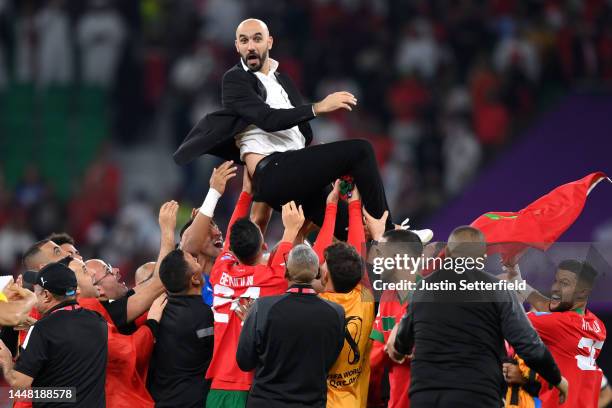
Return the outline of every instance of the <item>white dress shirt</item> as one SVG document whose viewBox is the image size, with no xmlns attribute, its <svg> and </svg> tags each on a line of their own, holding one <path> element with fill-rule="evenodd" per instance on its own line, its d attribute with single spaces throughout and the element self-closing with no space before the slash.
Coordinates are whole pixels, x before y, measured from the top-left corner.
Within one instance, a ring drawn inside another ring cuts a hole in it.
<svg viewBox="0 0 612 408">
<path fill-rule="evenodd" d="M 305 147 L 305 139 L 297 125 L 285 130 L 281 130 L 273 132 L 267 132 L 254 125 L 249 125 L 243 132 L 235 136 L 237 146 L 240 150 L 240 158 L 244 161 L 244 156 L 248 153 L 255 153 L 264 155 L 268 155 L 277 152 L 301 149 Z M 285 109 L 294 108 L 289 99 L 288 95 L 276 78 L 275 73 L 279 65 L 277 61 L 270 58 L 270 69 L 267 75 L 260 72 L 254 73 L 264 86 L 267 93 L 266 102 L 272 109 Z M 248 68 L 241 59 L 241 63 L 244 69 L 248 71 Z"/>
</svg>

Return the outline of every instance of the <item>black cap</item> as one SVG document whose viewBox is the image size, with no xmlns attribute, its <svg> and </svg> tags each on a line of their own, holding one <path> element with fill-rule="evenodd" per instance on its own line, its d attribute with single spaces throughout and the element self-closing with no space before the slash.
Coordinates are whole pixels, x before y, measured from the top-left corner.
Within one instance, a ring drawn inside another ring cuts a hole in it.
<svg viewBox="0 0 612 408">
<path fill-rule="evenodd" d="M 72 296 L 76 294 L 77 280 L 74 272 L 66 266 L 58 261 L 47 265 L 39 271 L 36 281 L 36 284 L 55 294 L 63 296 Z"/>
<path fill-rule="evenodd" d="M 33 285 L 37 284 L 38 272 L 29 270 L 24 272 L 23 272 L 22 276 L 23 282 L 27 283 L 28 284 Z"/>
</svg>

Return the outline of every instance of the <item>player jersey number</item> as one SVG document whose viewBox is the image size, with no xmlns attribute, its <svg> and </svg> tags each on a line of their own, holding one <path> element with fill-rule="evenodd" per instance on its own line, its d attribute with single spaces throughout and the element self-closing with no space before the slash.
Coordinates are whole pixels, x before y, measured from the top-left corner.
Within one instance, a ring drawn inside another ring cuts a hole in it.
<svg viewBox="0 0 612 408">
<path fill-rule="evenodd" d="M 230 308 L 230 312 L 236 309 L 241 298 L 246 298 L 257 299 L 260 295 L 260 287 L 251 286 L 246 289 L 243 294 L 237 297 L 235 295 L 235 291 L 233 288 L 217 284 L 213 288 L 213 313 L 215 322 L 222 323 L 229 323 L 229 313 L 219 313 L 218 311 L 221 306 L 231 303 Z"/>
<path fill-rule="evenodd" d="M 580 355 L 576 355 L 575 357 L 577 361 L 578 368 L 582 370 L 589 371 L 597 370 L 598 368 L 595 363 L 597 350 L 601 350 L 603 346 L 604 341 L 597 341 L 593 339 L 582 337 L 579 342 L 578 346 L 579 348 L 588 350 L 589 354 L 588 356 Z"/>
</svg>

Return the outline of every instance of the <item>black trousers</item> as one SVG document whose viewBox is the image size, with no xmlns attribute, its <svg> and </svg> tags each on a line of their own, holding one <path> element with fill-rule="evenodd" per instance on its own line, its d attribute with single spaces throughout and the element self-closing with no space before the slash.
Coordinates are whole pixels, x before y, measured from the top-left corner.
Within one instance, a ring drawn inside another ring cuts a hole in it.
<svg viewBox="0 0 612 408">
<path fill-rule="evenodd" d="M 498 408 L 502 407 L 502 403 L 501 398 L 494 398 L 491 396 L 473 392 L 460 390 L 442 389 L 441 390 L 421 391 L 410 394 L 410 404 L 411 408 Z"/>
<path fill-rule="evenodd" d="M 307 219 L 321 226 L 324 218 L 327 196 L 334 181 L 344 175 L 351 175 L 360 192 L 363 205 L 372 216 L 380 218 L 385 210 L 389 210 L 382 181 L 371 144 L 367 141 L 354 139 L 307 147 L 303 149 L 273 154 L 260 161 L 253 176 L 254 200 L 265 202 L 277 211 L 286 203 L 293 200 L 302 205 Z M 336 222 L 335 236 L 345 240 L 347 233 L 346 229 L 348 222 L 346 205 L 339 202 L 339 209 Z M 391 214 L 387 220 L 387 229 L 393 229 Z"/>
</svg>

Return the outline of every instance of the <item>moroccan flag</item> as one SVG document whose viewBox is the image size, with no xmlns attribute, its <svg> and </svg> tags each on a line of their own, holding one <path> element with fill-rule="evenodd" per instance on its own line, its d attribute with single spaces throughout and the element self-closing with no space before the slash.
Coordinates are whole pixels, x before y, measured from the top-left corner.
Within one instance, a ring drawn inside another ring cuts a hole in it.
<svg viewBox="0 0 612 408">
<path fill-rule="evenodd" d="M 605 179 L 611 180 L 602 172 L 595 172 L 579 180 L 562 185 L 549 192 L 518 212 L 489 212 L 482 215 L 472 222 L 471 226 L 478 228 L 484 233 L 486 241 L 489 245 L 488 253 L 501 253 L 505 261 L 517 256 L 529 246 L 544 250 L 548 249 L 575 221 L 582 211 L 589 193 L 599 182 Z"/>
</svg>

